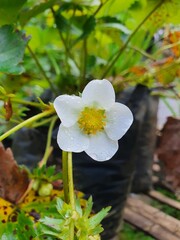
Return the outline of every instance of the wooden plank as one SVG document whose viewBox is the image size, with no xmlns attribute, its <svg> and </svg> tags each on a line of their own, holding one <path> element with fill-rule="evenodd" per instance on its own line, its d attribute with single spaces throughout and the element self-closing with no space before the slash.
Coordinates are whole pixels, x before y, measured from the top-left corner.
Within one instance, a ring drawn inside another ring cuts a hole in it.
<svg viewBox="0 0 180 240">
<path fill-rule="evenodd" d="M 160 193 L 156 191 L 153 190 L 149 192 L 148 195 L 154 199 L 155 199 L 172 207 L 177 208 L 175 209 L 180 210 L 180 202 L 174 200 L 167 197 Z"/>
<path fill-rule="evenodd" d="M 166 230 L 161 226 L 157 224 L 154 224 L 152 221 L 133 211 L 127 207 L 126 207 L 124 211 L 124 219 L 131 224 L 139 228 L 148 233 L 152 236 L 159 240 L 179 240 L 179 237 L 176 236 L 170 232 Z"/>
<path fill-rule="evenodd" d="M 127 220 L 126 218 L 127 208 L 133 215 L 136 214 L 138 215 L 134 217 L 140 216 L 139 217 L 139 221 L 140 221 L 144 231 L 147 231 L 147 229 L 144 229 L 144 222 L 145 218 L 147 223 L 147 220 L 149 224 L 148 227 L 147 225 L 149 234 L 153 235 L 155 230 L 155 235 L 156 233 L 157 235 L 156 231 L 157 229 L 161 229 L 162 228 L 164 232 L 164 234 L 168 236 L 167 231 L 170 235 L 171 233 L 175 238 L 180 239 L 180 221 L 166 214 L 158 209 L 155 208 L 145 203 L 141 200 L 140 200 L 135 197 L 129 197 L 127 201 L 127 203 L 125 211 L 125 220 Z M 157 238 L 165 240 L 163 238 Z M 136 222 L 133 223 L 136 225 Z"/>
<path fill-rule="evenodd" d="M 158 209 L 149 205 L 141 200 L 134 197 L 129 197 L 127 201 L 127 206 L 134 211 L 157 223 L 168 229 L 170 231 L 172 231 L 178 234 L 179 238 L 180 236 L 180 221 L 179 221 L 175 218 L 166 214 Z"/>
</svg>

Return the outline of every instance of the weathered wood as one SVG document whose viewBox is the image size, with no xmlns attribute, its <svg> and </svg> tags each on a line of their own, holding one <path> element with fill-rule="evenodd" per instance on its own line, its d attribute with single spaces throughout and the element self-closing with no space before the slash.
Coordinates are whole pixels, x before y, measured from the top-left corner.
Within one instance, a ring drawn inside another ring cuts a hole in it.
<svg viewBox="0 0 180 240">
<path fill-rule="evenodd" d="M 165 240 L 166 239 L 172 240 L 173 239 L 180 239 L 180 221 L 172 217 L 153 207 L 134 197 L 129 197 L 127 201 L 127 206 L 126 204 L 124 219 L 131 222 L 130 217 L 130 212 L 134 218 L 139 218 L 137 219 L 138 225 L 135 221 L 131 223 L 141 228 L 145 231 L 150 232 L 148 233 L 156 237 L 157 237 L 158 234 L 160 234 L 157 239 Z M 170 235 L 168 234 L 173 235 L 174 238 L 165 238 L 159 236 L 165 234 L 166 236 Z M 161 234 L 160 233 L 158 233 L 159 229 L 161 229 Z"/>
<path fill-rule="evenodd" d="M 142 230 L 148 233 L 154 237 L 159 240 L 179 240 L 179 237 L 176 236 L 170 232 L 166 230 L 161 226 L 153 223 L 152 221 L 133 211 L 127 207 L 126 207 L 124 211 L 124 219 L 131 224 L 139 228 L 144 229 Z"/>
<path fill-rule="evenodd" d="M 180 210 L 180 202 L 174 200 L 167 197 L 160 193 L 156 191 L 153 190 L 149 192 L 148 195 L 153 198 L 163 203 L 168 204 L 168 205 L 177 209 Z"/>
</svg>

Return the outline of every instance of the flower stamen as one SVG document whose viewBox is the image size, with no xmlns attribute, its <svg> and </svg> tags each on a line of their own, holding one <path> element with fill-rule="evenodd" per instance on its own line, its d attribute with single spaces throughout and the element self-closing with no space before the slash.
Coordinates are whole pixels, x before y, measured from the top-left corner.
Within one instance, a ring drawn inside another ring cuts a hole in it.
<svg viewBox="0 0 180 240">
<path fill-rule="evenodd" d="M 94 135 L 98 132 L 103 131 L 106 124 L 106 119 L 105 110 L 101 109 L 99 109 L 91 107 L 85 107 L 81 112 L 78 121 L 79 127 L 84 133 L 88 135 L 92 134 Z"/>
</svg>

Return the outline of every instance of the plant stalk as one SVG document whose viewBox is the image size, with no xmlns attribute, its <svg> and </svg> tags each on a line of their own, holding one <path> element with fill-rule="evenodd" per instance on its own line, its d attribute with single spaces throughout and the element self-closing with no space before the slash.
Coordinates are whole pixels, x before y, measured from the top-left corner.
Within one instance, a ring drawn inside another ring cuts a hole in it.
<svg viewBox="0 0 180 240">
<path fill-rule="evenodd" d="M 48 159 L 51 152 L 50 150 L 51 148 L 51 141 L 52 133 L 55 123 L 57 119 L 57 116 L 56 116 L 52 118 L 49 128 L 47 138 L 47 140 L 45 152 L 41 162 L 41 166 L 46 165 Z"/>
<path fill-rule="evenodd" d="M 73 212 L 75 209 L 75 204 L 74 191 L 73 174 L 72 154 L 72 152 L 67 152 L 63 151 L 62 154 L 63 173 L 63 183 L 64 195 L 64 199 L 67 204 L 71 204 L 70 205 Z M 74 240 L 74 224 L 73 219 L 72 219 L 69 226 L 69 233 L 70 235 L 69 240 Z"/>
<path fill-rule="evenodd" d="M 50 115 L 54 113 L 56 111 L 53 108 L 48 110 L 47 110 L 32 117 L 28 119 L 17 125 L 5 133 L 0 136 L 0 141 L 4 140 L 4 139 L 17 131 L 22 128 L 42 118 Z"/>
<path fill-rule="evenodd" d="M 68 152 L 62 151 L 62 163 L 63 179 L 63 184 L 64 196 L 64 200 L 68 205 L 69 201 L 69 190 L 68 192 L 69 187 L 68 180 L 68 160 L 67 162 L 68 156 Z"/>
<path fill-rule="evenodd" d="M 72 210 L 73 212 L 75 209 L 75 205 L 74 190 L 73 175 L 73 171 L 72 156 L 72 152 L 69 152 L 67 153 L 68 157 L 68 175 L 69 191 L 69 199 Z M 70 225 L 70 240 L 74 240 L 74 222 L 72 218 Z"/>
<path fill-rule="evenodd" d="M 68 175 L 69 191 L 69 200 L 73 210 L 75 210 L 75 206 L 74 191 L 73 175 L 73 171 L 72 156 L 72 152 L 68 152 L 67 155 L 68 159 L 67 157 L 68 163 Z"/>
</svg>

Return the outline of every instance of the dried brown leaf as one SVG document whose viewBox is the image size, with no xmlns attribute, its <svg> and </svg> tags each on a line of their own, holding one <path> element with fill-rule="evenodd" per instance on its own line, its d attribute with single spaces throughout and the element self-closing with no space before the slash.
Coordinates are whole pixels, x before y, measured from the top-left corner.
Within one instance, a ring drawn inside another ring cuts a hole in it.
<svg viewBox="0 0 180 240">
<path fill-rule="evenodd" d="M 29 182 L 28 174 L 26 170 L 18 166 L 13 156 L 13 154 L 10 148 L 5 149 L 1 142 L 0 144 L 0 197 L 1 197 L 13 203 L 16 203 L 26 190 L 28 186 Z"/>
</svg>

